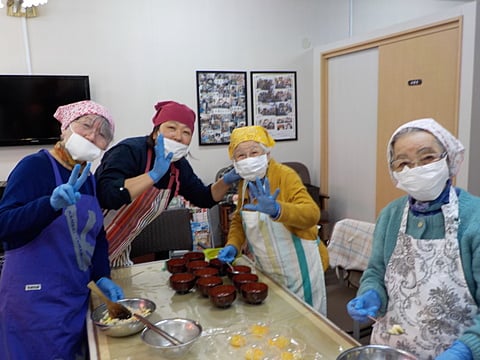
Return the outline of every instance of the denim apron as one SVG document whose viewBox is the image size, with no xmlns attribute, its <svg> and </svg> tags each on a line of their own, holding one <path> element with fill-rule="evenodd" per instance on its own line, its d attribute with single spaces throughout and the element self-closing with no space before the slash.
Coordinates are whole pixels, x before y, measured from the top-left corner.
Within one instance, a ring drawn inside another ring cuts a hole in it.
<svg viewBox="0 0 480 360">
<path fill-rule="evenodd" d="M 386 315 L 373 326 L 371 344 L 383 344 L 408 351 L 421 359 L 433 359 L 448 348 L 463 332 L 467 328 L 473 325 L 473 319 L 477 312 L 477 306 L 468 288 L 462 266 L 457 236 L 458 226 L 458 200 L 455 190 L 451 186 L 449 196 L 450 202 L 442 206 L 445 223 L 445 238 L 432 240 L 416 239 L 406 233 L 408 213 L 408 202 L 404 210 L 396 245 L 386 269 L 385 282 L 389 299 Z M 388 330 L 395 324 L 401 325 L 405 332 L 401 335 L 389 335 Z"/>
<path fill-rule="evenodd" d="M 89 300 L 89 290 L 86 285 L 91 279 L 91 261 L 96 245 L 96 239 L 103 226 L 102 213 L 95 195 L 82 194 L 81 198 L 75 205 L 71 205 L 62 210 L 62 214 L 43 230 L 35 239 L 23 246 L 6 252 L 6 257 L 0 281 L 0 359 L 82 359 L 86 357 L 86 316 Z M 53 157 L 44 150 L 51 162 L 57 186 L 63 184 L 57 164 Z M 89 180 L 95 189 L 94 177 L 90 175 Z"/>
</svg>

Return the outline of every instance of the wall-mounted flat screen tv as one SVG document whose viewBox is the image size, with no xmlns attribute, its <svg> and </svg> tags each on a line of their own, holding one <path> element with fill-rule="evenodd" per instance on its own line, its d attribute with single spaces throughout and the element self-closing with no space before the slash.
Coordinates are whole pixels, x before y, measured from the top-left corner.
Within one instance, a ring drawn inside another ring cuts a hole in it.
<svg viewBox="0 0 480 360">
<path fill-rule="evenodd" d="M 0 75 L 0 146 L 54 144 L 59 140 L 60 130 L 60 124 L 53 116 L 58 106 L 78 101 L 90 99 L 89 77 L 85 75 Z"/>
</svg>

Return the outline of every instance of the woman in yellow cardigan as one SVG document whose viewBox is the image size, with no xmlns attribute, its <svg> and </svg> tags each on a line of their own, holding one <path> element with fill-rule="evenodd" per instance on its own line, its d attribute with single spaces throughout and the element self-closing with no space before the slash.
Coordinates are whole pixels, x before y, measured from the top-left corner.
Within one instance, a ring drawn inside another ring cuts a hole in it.
<svg viewBox="0 0 480 360">
<path fill-rule="evenodd" d="M 218 258 L 225 262 L 232 262 L 246 242 L 257 264 L 261 269 L 302 299 L 322 314 L 326 315 L 326 298 L 324 278 L 324 269 L 320 254 L 323 248 L 325 266 L 328 266 L 328 253 L 323 243 L 319 240 L 317 224 L 320 217 L 320 210 L 306 189 L 297 173 L 292 169 L 275 161 L 269 154 L 275 142 L 262 126 L 250 126 L 235 129 L 232 133 L 228 152 L 236 170 L 242 178 L 238 186 L 239 192 L 237 208 L 233 215 L 226 245 L 220 252 Z"/>
</svg>

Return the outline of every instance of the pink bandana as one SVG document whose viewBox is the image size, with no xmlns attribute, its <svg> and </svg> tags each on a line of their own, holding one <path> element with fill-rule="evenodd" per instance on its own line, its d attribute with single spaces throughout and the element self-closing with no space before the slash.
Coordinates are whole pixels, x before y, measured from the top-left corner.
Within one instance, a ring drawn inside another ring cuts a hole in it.
<svg viewBox="0 0 480 360">
<path fill-rule="evenodd" d="M 61 131 L 65 130 L 70 124 L 72 122 L 82 116 L 86 115 L 93 114 L 101 116 L 106 119 L 109 123 L 113 132 L 115 128 L 113 119 L 107 109 L 101 105 L 89 100 L 82 101 L 73 103 L 58 107 L 54 115 L 54 116 L 61 124 Z"/>
</svg>

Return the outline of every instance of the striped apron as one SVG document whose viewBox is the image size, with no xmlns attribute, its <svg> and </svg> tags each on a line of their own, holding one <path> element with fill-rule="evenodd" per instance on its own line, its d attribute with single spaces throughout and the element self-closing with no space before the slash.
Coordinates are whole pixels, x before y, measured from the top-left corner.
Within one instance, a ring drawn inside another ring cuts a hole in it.
<svg viewBox="0 0 480 360">
<path fill-rule="evenodd" d="M 155 218 L 159 216 L 168 205 L 171 189 L 175 180 L 177 184 L 176 189 L 177 194 L 179 186 L 178 175 L 178 170 L 171 164 L 170 171 L 171 171 L 169 184 L 167 189 L 158 189 L 154 186 L 144 192 L 132 202 L 123 206 L 117 210 L 104 210 L 104 223 L 106 232 L 106 236 L 109 242 L 109 256 L 111 267 L 131 266 L 133 263 L 130 258 L 131 244 L 144 228 L 152 222 Z M 148 149 L 145 172 L 149 172 L 152 159 L 152 150 Z"/>
<path fill-rule="evenodd" d="M 249 249 L 253 255 L 256 263 L 263 271 L 277 282 L 285 287 L 320 313 L 326 316 L 326 293 L 323 267 L 318 247 L 319 241 L 302 239 L 292 233 L 281 223 L 273 221 L 269 215 L 261 212 L 241 210 L 242 222 Z"/>
</svg>

